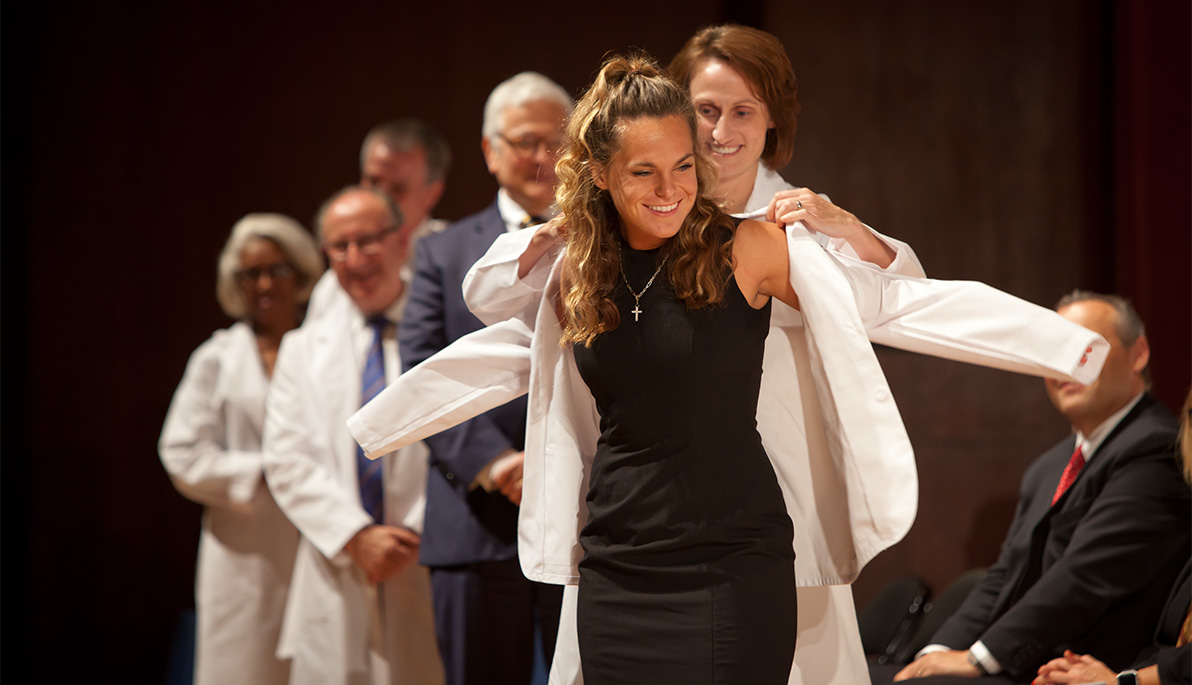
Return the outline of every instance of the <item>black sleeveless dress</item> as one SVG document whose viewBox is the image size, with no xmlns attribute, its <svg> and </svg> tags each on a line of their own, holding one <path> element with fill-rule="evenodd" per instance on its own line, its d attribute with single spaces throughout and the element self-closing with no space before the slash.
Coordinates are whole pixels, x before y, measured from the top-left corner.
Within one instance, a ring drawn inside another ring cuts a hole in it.
<svg viewBox="0 0 1192 685">
<path fill-rule="evenodd" d="M 778 483 L 755 426 L 764 343 L 769 327 L 770 305 L 754 310 L 731 278 L 722 303 L 690 311 L 673 294 L 664 270 L 640 299 L 640 312 L 635 322 L 634 299 L 621 283 L 612 296 L 622 316 L 618 327 L 597 337 L 590 346 L 576 345 L 573 352 L 581 375 L 592 391 L 601 417 L 601 431 L 587 495 L 588 520 L 579 537 L 585 554 L 579 566 L 578 627 L 584 684 L 629 683 L 786 683 L 792 664 L 797 629 L 791 524 Z M 663 258 L 660 250 L 635 251 L 622 244 L 622 256 L 628 280 L 639 294 Z"/>
</svg>

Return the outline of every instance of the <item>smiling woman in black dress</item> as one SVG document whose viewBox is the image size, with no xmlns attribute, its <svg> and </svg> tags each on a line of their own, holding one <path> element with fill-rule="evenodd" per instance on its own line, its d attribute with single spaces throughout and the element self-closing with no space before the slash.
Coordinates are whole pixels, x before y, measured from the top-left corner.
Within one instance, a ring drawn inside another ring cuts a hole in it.
<svg viewBox="0 0 1192 685">
<path fill-rule="evenodd" d="M 791 668 L 797 626 L 791 524 L 775 474 L 762 447 L 755 420 L 771 295 L 796 308 L 799 303 L 789 283 L 784 233 L 774 225 L 731 219 L 702 193 L 713 185 L 715 171 L 696 141 L 696 116 L 686 91 L 662 76 L 647 57 L 609 59 L 571 118 L 569 149 L 558 165 L 560 205 L 568 226 L 561 311 L 565 342 L 573 344 L 577 366 L 598 404 L 601 433 L 587 494 L 588 520 L 580 535 L 579 638 L 585 683 L 785 683 Z"/>
</svg>

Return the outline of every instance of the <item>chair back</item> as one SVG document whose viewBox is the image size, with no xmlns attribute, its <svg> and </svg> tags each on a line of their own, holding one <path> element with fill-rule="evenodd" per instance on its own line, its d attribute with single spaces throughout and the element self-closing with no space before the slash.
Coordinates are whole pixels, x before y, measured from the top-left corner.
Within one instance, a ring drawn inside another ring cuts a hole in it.
<svg viewBox="0 0 1192 685">
<path fill-rule="evenodd" d="M 909 575 L 891 580 L 859 613 L 858 620 L 862 644 L 866 655 L 880 664 L 889 663 L 912 635 L 922 615 L 922 611 L 930 596 L 930 591 L 921 577 Z"/>
<path fill-rule="evenodd" d="M 957 611 L 971 592 L 985 577 L 987 570 L 984 566 L 968 570 L 953 580 L 944 592 L 924 607 L 923 615 L 913 634 L 900 648 L 894 657 L 894 663 L 909 663 L 919 651 L 929 644 L 931 639 L 947 619 Z"/>
</svg>

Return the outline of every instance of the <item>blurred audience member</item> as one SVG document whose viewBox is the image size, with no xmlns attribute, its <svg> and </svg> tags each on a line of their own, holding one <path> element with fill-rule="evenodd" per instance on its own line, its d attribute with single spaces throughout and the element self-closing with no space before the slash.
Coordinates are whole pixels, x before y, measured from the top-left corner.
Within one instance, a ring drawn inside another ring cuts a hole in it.
<svg viewBox="0 0 1192 685">
<path fill-rule="evenodd" d="M 1176 421 L 1148 392 L 1149 347 L 1142 322 L 1130 304 L 1122 298 L 1075 291 L 1057 306 L 1059 314 L 1104 336 L 1112 347 L 1098 380 L 1088 386 L 1046 380 L 1047 394 L 1075 432 L 1043 455 L 1025 472 L 1016 515 L 997 562 L 955 615 L 948 620 L 914 662 L 895 674 L 895 681 L 938 675 L 933 684 L 985 676 L 1012 682 L 1028 682 L 1045 662 L 1060 655 L 1063 648 L 1099 655 L 1112 665 L 1123 666 L 1148 644 L 1172 583 L 1189 556 L 1189 488 L 1179 476 L 1174 456 Z M 875 666 L 874 682 L 890 677 Z"/>
<path fill-rule="evenodd" d="M 279 509 L 263 480 L 261 445 L 267 391 L 281 337 L 299 324 L 303 306 L 322 270 L 322 261 L 312 236 L 294 220 L 278 214 L 250 214 L 236 223 L 219 259 L 216 294 L 225 313 L 238 321 L 229 328 L 217 331 L 193 353 L 166 417 L 159 447 L 161 459 L 179 492 L 204 506 L 196 575 L 196 641 L 195 682 L 202 685 L 241 682 L 282 685 L 288 681 L 289 664 L 275 655 L 299 535 Z"/>
<path fill-rule="evenodd" d="M 350 186 L 330 198 L 317 214 L 318 235 L 344 295 L 331 300 L 334 306 L 285 338 L 279 352 L 273 384 L 268 398 L 264 440 L 266 478 L 281 508 L 302 534 L 278 652 L 292 659 L 292 684 L 337 685 L 359 684 L 438 685 L 444 679 L 435 643 L 428 572 L 416 564 L 425 504 L 427 453 L 421 442 L 370 461 L 359 452 L 345 424 L 347 418 L 400 373 L 394 333 L 406 301 L 402 269 L 407 259 L 408 242 L 401 234 L 403 216 L 391 197 L 377 189 Z"/>
<path fill-rule="evenodd" d="M 366 135 L 360 151 L 360 186 L 381 190 L 392 198 L 401 211 L 404 220 L 394 239 L 404 244 L 408 258 L 413 256 L 415 244 L 423 237 L 443 230 L 447 224 L 442 220 L 431 218 L 431 213 L 443 194 L 446 177 L 451 167 L 451 154 L 448 144 L 440 134 L 424 122 L 413 118 L 403 118 L 383 123 L 375 127 Z M 336 297 L 345 299 L 333 271 L 329 270 L 318 283 L 312 295 L 307 318 L 314 321 L 332 306 Z M 403 278 L 408 284 L 412 271 L 408 263 L 403 266 Z"/>
</svg>

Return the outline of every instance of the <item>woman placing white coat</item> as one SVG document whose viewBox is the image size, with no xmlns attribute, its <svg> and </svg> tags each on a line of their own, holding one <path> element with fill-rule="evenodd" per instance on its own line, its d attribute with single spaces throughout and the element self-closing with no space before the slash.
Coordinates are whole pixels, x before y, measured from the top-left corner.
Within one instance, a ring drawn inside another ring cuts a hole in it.
<svg viewBox="0 0 1192 685">
<path fill-rule="evenodd" d="M 711 195 L 736 218 L 758 218 L 785 224 L 801 223 L 847 269 L 919 277 L 926 276 L 911 246 L 873 231 L 854 216 L 811 190 L 792 186 L 776 172 L 792 159 L 799 108 L 795 73 L 779 39 L 769 33 L 737 24 L 708 27 L 691 37 L 668 66 L 668 75 L 689 91 L 697 112 L 698 143 L 705 148 L 719 175 Z M 464 295 L 472 311 L 488 325 L 537 306 L 558 246 L 559 228 L 554 221 L 533 232 L 521 231 L 501 236 L 464 279 Z M 792 682 L 864 682 L 865 672 L 850 586 L 839 584 L 798 588 L 800 648 L 796 653 Z M 800 383 L 796 367 L 806 350 L 802 315 L 781 302 L 773 304 L 763 383 L 770 386 L 776 378 L 803 407 L 816 405 L 816 387 Z M 787 420 L 787 412 L 762 405 L 757 416 L 763 439 L 782 433 L 770 429 Z M 557 650 L 575 652 L 573 622 L 563 621 Z M 557 670 L 552 672 L 552 682 L 571 683 L 578 678 L 560 678 Z M 565 611 L 574 604 L 570 585 L 565 596 Z M 766 443 L 767 451 L 775 454 L 775 446 Z"/>
<path fill-rule="evenodd" d="M 898 348 L 1023 372 L 1060 377 L 1094 378 L 1107 348 L 1104 340 L 1053 313 L 976 283 L 945 283 L 883 274 L 876 268 L 842 267 L 800 226 L 793 226 L 771 255 L 787 254 L 791 289 L 797 294 L 807 325 L 770 324 L 765 343 L 756 423 L 793 525 L 794 583 L 801 587 L 850 583 L 869 559 L 901 538 L 912 523 L 918 495 L 913 458 L 901 421 L 866 335 Z M 590 519 L 586 497 L 599 435 L 593 395 L 579 376 L 571 346 L 560 346 L 561 327 L 556 307 L 561 296 L 570 303 L 589 301 L 560 284 L 559 269 L 566 261 L 544 260 L 530 272 L 526 288 L 541 287 L 546 296 L 516 316 L 465 337 L 406 374 L 350 420 L 349 427 L 369 455 L 380 453 L 431 434 L 528 391 L 530 395 L 526 450 L 525 490 L 519 526 L 519 555 L 525 575 L 538 581 L 571 584 L 580 580 L 579 532 Z M 869 680 L 853 616 L 841 617 L 835 591 L 798 596 L 798 646 L 789 675 L 791 682 L 863 683 Z M 659 290 L 648 268 L 634 279 L 621 316 L 622 326 L 647 328 L 660 303 L 646 300 Z M 671 198 L 683 196 L 664 189 L 623 211 L 639 171 L 633 167 L 620 186 L 604 180 L 623 222 L 646 210 L 668 216 Z M 580 664 L 574 634 L 562 625 L 551 677 L 557 683 L 577 682 Z M 637 68 L 625 80 L 655 79 Z M 738 267 L 754 272 L 748 261 L 734 251 Z M 693 121 L 684 152 L 696 144 Z M 619 169 L 616 156 L 599 164 Z M 654 272 L 661 273 L 666 262 L 662 254 Z"/>
<path fill-rule="evenodd" d="M 197 629 L 194 683 L 202 684 L 239 682 L 282 685 L 288 682 L 289 664 L 275 656 L 299 535 L 274 501 L 262 477 L 261 440 L 269 380 L 282 335 L 299 324 L 303 307 L 322 269 L 322 261 L 312 236 L 294 220 L 278 214 L 250 214 L 236 224 L 219 260 L 217 295 L 224 312 L 238 321 L 229 328 L 217 331 L 192 354 L 165 421 L 159 445 L 160 457 L 179 493 L 204 506 L 195 583 Z"/>
<path fill-rule="evenodd" d="M 799 108 L 795 73 L 779 39 L 769 33 L 741 25 L 720 25 L 702 29 L 688 41 L 668 66 L 667 75 L 689 91 L 697 111 L 699 144 L 705 148 L 718 173 L 716 185 L 709 193 L 726 212 L 738 218 L 762 219 L 788 225 L 799 222 L 848 268 L 856 266 L 920 278 L 926 275 L 911 246 L 872 230 L 850 213 L 807 188 L 799 188 L 785 181 L 776 171 L 788 163 L 793 153 Z M 464 293 L 471 310 L 486 324 L 510 318 L 526 305 L 537 302 L 543 282 L 528 275 L 544 254 L 558 249 L 561 226 L 552 221 L 535 230 L 514 232 L 500 237 L 464 280 Z M 797 318 L 797 314 L 779 304 L 774 308 L 779 321 Z"/>
<path fill-rule="evenodd" d="M 699 138 L 719 172 L 713 194 L 726 212 L 742 218 L 760 218 L 787 225 L 799 221 L 812 231 L 835 241 L 835 249 L 893 272 L 922 277 L 923 271 L 906 245 L 875 234 L 850 213 L 806 188 L 795 188 L 776 173 L 792 159 L 799 109 L 796 78 L 789 58 L 776 36 L 753 28 L 733 24 L 708 27 L 695 34 L 673 58 L 667 70 L 670 77 L 688 89 L 699 116 Z M 903 252 L 906 264 L 893 263 Z"/>
</svg>

